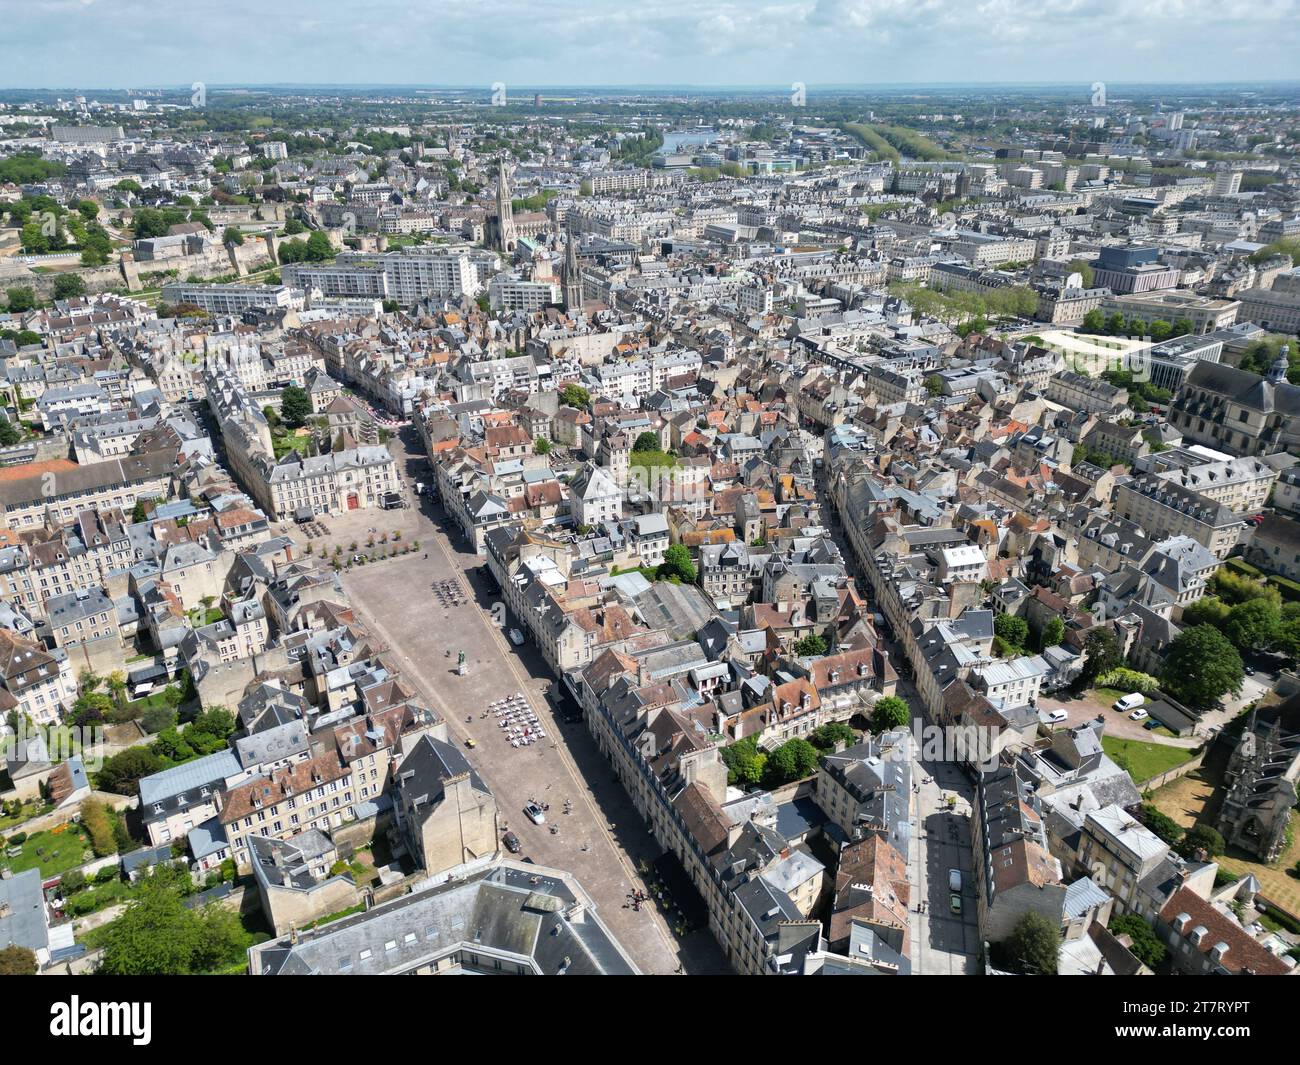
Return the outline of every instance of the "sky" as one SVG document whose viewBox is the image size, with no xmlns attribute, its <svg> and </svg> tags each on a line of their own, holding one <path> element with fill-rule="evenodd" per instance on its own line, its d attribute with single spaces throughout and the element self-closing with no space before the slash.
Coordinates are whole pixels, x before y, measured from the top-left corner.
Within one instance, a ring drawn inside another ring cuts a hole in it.
<svg viewBox="0 0 1300 1065">
<path fill-rule="evenodd" d="M 2 88 L 148 88 L 165 86 L 263 84 L 522 85 L 804 85 L 963 82 L 1219 82 L 1300 79 L 1300 0 L 640 0 L 208 0 L 0 0 L 6 60 L 0 71 Z"/>
</svg>

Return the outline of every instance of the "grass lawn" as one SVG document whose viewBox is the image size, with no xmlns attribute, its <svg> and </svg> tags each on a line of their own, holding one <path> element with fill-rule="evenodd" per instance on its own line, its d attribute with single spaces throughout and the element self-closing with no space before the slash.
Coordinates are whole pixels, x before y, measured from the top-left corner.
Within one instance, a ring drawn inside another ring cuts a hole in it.
<svg viewBox="0 0 1300 1065">
<path fill-rule="evenodd" d="M 273 434 L 273 447 L 275 458 L 280 458 L 290 451 L 295 450 L 306 456 L 310 450 L 311 437 L 307 435 L 297 435 L 293 432 L 283 432 L 278 434 Z"/>
<path fill-rule="evenodd" d="M 1190 760 L 1196 753 L 1191 749 L 1102 735 L 1103 749 L 1108 756 L 1126 766 L 1135 782 L 1140 783 Z"/>
<path fill-rule="evenodd" d="M 148 710 L 167 706 L 168 702 L 165 696 L 165 689 L 160 689 L 127 704 L 127 709 L 131 719 L 142 716 Z"/>
<path fill-rule="evenodd" d="M 23 804 L 20 811 L 14 815 L 0 816 L 0 834 L 6 833 L 11 829 L 24 823 L 29 820 L 53 809 L 51 805 L 43 803 L 30 801 Z"/>
<path fill-rule="evenodd" d="M 48 878 L 80 866 L 94 856 L 87 836 L 79 826 L 70 824 L 58 831 L 45 831 L 30 836 L 21 846 L 21 855 L 9 859 L 7 851 L 0 861 L 15 873 L 38 867 L 43 877 Z"/>
<path fill-rule="evenodd" d="M 1197 769 L 1155 791 L 1152 800 L 1160 810 L 1186 829 L 1204 823 L 1215 827 L 1223 796 L 1222 781 L 1228 758 L 1227 744 L 1214 744 L 1205 762 Z M 1291 816 L 1292 842 L 1276 863 L 1266 864 L 1246 853 L 1230 847 L 1227 853 L 1215 859 L 1222 868 L 1239 876 L 1254 875 L 1260 883 L 1263 894 L 1291 912 L 1300 914 L 1300 880 L 1290 873 L 1300 858 L 1300 813 L 1293 811 Z"/>
</svg>

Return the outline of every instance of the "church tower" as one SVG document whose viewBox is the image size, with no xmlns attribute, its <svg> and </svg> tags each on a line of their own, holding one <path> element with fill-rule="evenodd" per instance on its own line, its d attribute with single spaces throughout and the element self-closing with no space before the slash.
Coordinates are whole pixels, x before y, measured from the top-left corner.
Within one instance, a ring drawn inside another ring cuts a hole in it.
<svg viewBox="0 0 1300 1065">
<path fill-rule="evenodd" d="M 496 197 L 496 207 L 497 223 L 496 227 L 497 249 L 506 254 L 511 254 L 516 250 L 517 238 L 513 218 L 512 200 L 505 169 L 505 163 L 503 159 L 498 161 L 498 177 Z"/>
<path fill-rule="evenodd" d="M 1289 369 L 1289 345 L 1284 345 L 1280 347 L 1278 356 L 1270 368 L 1268 379 L 1272 384 L 1281 384 L 1286 382 Z"/>
<path fill-rule="evenodd" d="M 582 282 L 577 253 L 577 234 L 570 228 L 567 233 L 565 255 L 562 271 L 562 294 L 565 310 L 571 313 L 581 311 L 583 304 Z"/>
</svg>

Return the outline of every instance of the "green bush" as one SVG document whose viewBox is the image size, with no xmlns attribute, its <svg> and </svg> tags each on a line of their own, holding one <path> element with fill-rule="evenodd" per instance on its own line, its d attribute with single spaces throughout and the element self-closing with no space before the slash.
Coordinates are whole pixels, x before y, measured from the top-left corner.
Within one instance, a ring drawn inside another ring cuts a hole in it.
<svg viewBox="0 0 1300 1065">
<path fill-rule="evenodd" d="M 1176 843 L 1184 836 L 1184 829 L 1173 820 L 1152 804 L 1144 802 L 1139 808 L 1139 819 L 1156 835 L 1171 846 Z"/>
<path fill-rule="evenodd" d="M 104 804 L 93 800 L 85 800 L 81 805 L 81 824 L 89 836 L 96 857 L 103 857 L 116 853 L 117 848 L 112 825 L 107 808 Z"/>
<path fill-rule="evenodd" d="M 1128 693 L 1139 692 L 1145 694 L 1155 693 L 1159 688 L 1159 681 L 1154 676 L 1125 667 L 1117 667 L 1098 677 L 1096 681 L 1097 686 L 1116 689 Z"/>
</svg>

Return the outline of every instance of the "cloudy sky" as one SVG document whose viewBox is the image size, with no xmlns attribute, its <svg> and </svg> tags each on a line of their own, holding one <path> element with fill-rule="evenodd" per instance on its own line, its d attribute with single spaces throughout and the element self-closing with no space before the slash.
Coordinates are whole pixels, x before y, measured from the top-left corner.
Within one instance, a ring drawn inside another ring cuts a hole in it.
<svg viewBox="0 0 1300 1065">
<path fill-rule="evenodd" d="M 1300 0 L 528 0 L 178 0 L 0 0 L 7 59 L 0 71 L 0 87 L 98 88 L 271 83 L 506 85 L 691 85 L 875 84 L 901 82 L 1037 82 L 1152 81 L 1210 82 L 1300 78 Z"/>
</svg>

